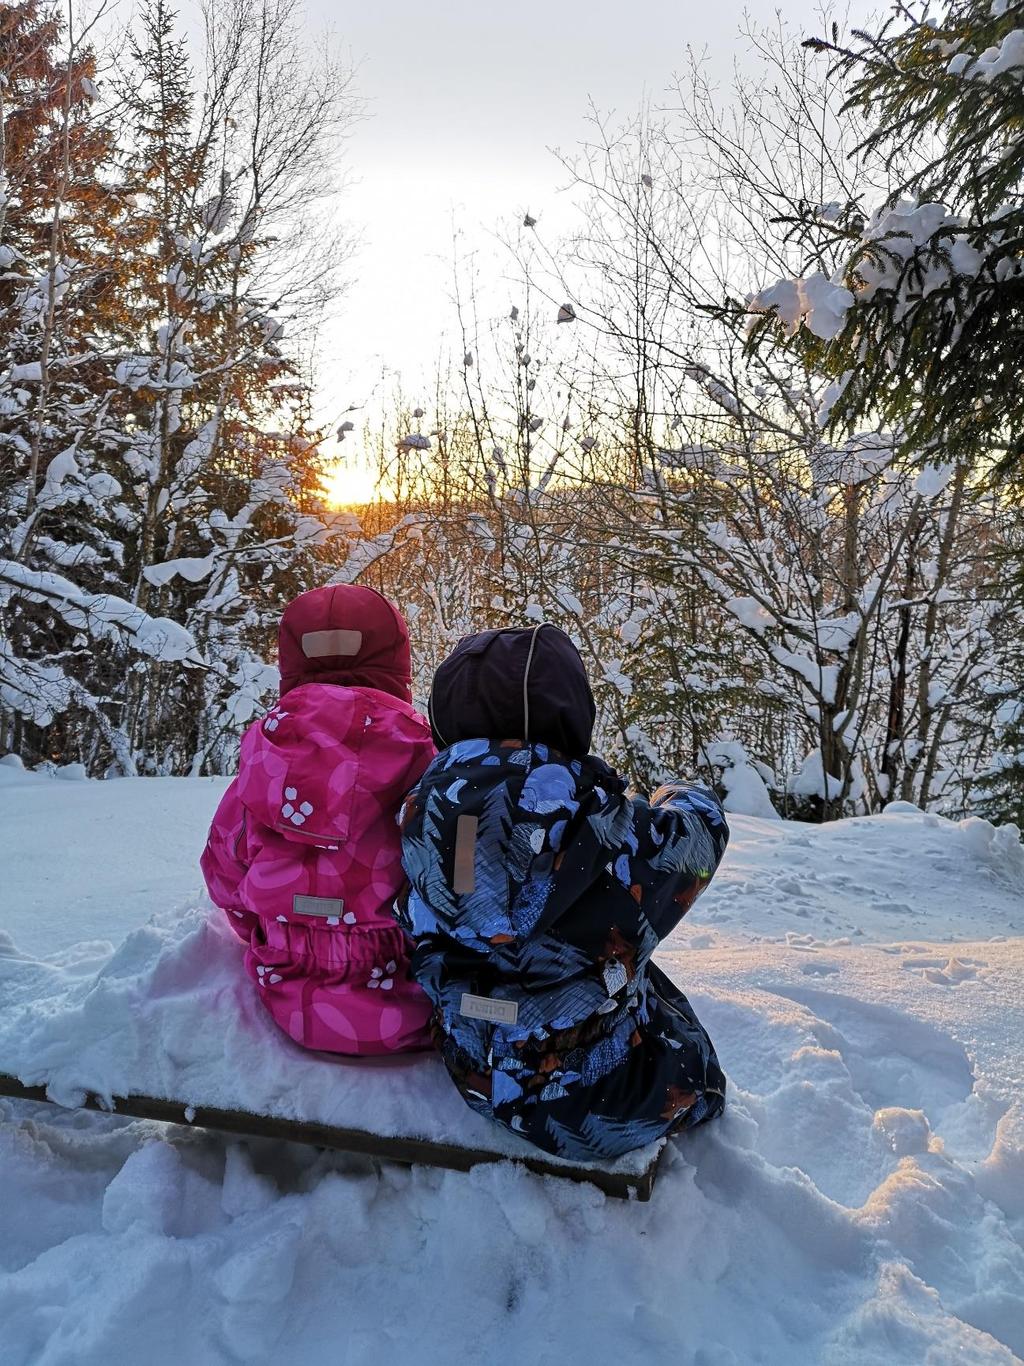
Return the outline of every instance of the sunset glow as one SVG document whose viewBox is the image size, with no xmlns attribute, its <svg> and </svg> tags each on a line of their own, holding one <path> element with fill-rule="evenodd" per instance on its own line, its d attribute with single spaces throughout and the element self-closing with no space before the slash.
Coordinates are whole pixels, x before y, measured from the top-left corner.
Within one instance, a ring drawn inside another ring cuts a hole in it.
<svg viewBox="0 0 1024 1366">
<path fill-rule="evenodd" d="M 340 508 L 366 505 L 376 500 L 378 493 L 376 472 L 368 465 L 361 461 L 339 458 L 325 474 L 324 481 L 327 502 L 331 507 Z"/>
</svg>

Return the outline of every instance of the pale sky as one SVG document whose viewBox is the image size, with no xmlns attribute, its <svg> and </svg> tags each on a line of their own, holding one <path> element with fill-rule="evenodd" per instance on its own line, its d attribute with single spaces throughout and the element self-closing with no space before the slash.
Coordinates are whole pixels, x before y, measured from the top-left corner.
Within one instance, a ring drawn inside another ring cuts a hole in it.
<svg viewBox="0 0 1024 1366">
<path fill-rule="evenodd" d="M 738 32 L 745 16 L 770 25 L 779 6 L 766 0 L 521 0 L 499 5 L 483 0 L 385 0 L 342 7 L 329 0 L 305 0 L 312 28 L 328 25 L 358 66 L 357 85 L 368 114 L 347 146 L 348 165 L 355 181 L 343 208 L 364 242 L 353 264 L 353 286 L 325 335 L 321 379 L 325 408 L 366 400 L 383 364 L 404 374 L 410 398 L 431 374 L 446 330 L 451 328 L 451 236 L 453 212 L 464 233 L 462 248 L 477 247 L 502 269 L 493 230 L 530 208 L 549 240 L 572 222 L 564 172 L 548 148 L 570 151 L 585 137 L 589 102 L 627 118 L 646 98 L 656 105 L 675 72 L 685 69 L 687 46 L 705 54 L 705 68 L 715 81 L 728 86 L 735 61 L 751 70 L 747 45 Z M 802 33 L 821 33 L 820 0 L 787 0 L 781 8 L 787 24 Z"/>
<path fill-rule="evenodd" d="M 512 266 L 495 233 L 531 211 L 549 245 L 575 222 L 563 170 L 550 148 L 570 154 L 585 137 L 591 100 L 603 114 L 628 119 L 646 101 L 656 107 L 676 73 L 686 70 L 688 47 L 701 54 L 705 72 L 726 96 L 735 65 L 754 76 L 756 60 L 740 30 L 745 14 L 754 24 L 774 25 L 779 13 L 798 36 L 823 32 L 819 0 L 607 0 L 371 0 L 342 5 L 335 0 L 303 0 L 313 44 L 327 30 L 356 68 L 355 87 L 367 113 L 346 145 L 343 164 L 353 182 L 338 210 L 362 241 L 350 269 L 352 285 L 332 317 L 325 319 L 320 348 L 318 408 L 321 419 L 334 422 L 349 402 L 377 410 L 394 385 L 380 382 L 382 367 L 402 375 L 405 396 L 430 408 L 429 384 L 444 346 L 459 354 L 451 297 L 453 216 L 461 230 L 460 251 L 477 251 L 479 266 L 504 309 L 500 276 Z M 199 0 L 180 0 L 185 22 L 196 15 Z M 868 14 L 866 0 L 850 0 L 850 12 L 859 19 Z"/>
</svg>

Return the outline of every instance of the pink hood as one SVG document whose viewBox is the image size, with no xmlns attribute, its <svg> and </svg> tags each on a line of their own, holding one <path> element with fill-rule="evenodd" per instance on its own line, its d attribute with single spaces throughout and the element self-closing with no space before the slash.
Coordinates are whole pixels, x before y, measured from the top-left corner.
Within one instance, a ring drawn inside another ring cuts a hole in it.
<svg viewBox="0 0 1024 1366">
<path fill-rule="evenodd" d="M 256 822 L 292 844 L 320 848 L 352 845 L 350 854 L 368 838 L 392 844 L 389 827 L 406 793 L 416 784 L 421 773 L 424 719 L 409 705 L 373 689 L 307 684 L 292 689 L 259 723 L 249 728 L 242 743 L 238 785 L 239 799 Z"/>
<path fill-rule="evenodd" d="M 404 795 L 415 785 L 434 754 L 428 724 L 407 702 L 374 688 L 308 683 L 293 687 L 269 713 L 251 726 L 242 741 L 239 775 L 226 793 L 215 816 L 202 864 L 211 898 L 228 912 L 233 928 L 247 941 L 246 967 L 275 1019 L 295 1040 L 309 1047 L 344 1053 L 379 1053 L 428 1046 L 429 1003 L 408 975 L 409 944 L 390 912 L 403 883 L 396 815 Z"/>
<path fill-rule="evenodd" d="M 306 683 L 332 683 L 340 686 L 369 688 L 389 693 L 407 702 L 411 700 L 411 657 L 408 631 L 403 617 L 389 600 L 374 589 L 361 585 L 330 585 L 307 591 L 290 602 L 282 615 L 278 637 L 281 696 Z"/>
</svg>

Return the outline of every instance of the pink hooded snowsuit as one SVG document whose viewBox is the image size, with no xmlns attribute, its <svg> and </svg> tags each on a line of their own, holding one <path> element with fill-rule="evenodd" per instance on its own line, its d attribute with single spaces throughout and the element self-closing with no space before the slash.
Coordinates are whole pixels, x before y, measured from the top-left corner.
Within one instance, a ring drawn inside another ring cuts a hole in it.
<svg viewBox="0 0 1024 1366">
<path fill-rule="evenodd" d="M 406 625 L 397 610 L 372 588 L 339 585 L 303 593 L 284 610 L 279 633 L 281 701 L 248 729 L 242 741 L 239 772 L 217 808 L 201 863 L 210 895 L 248 946 L 244 966 L 277 1024 L 302 1046 L 346 1054 L 377 1054 L 429 1047 L 430 1002 L 408 974 L 409 942 L 390 912 L 403 881 L 396 815 L 403 797 L 417 782 L 434 754 L 428 723 L 410 705 L 410 650 Z"/>
</svg>

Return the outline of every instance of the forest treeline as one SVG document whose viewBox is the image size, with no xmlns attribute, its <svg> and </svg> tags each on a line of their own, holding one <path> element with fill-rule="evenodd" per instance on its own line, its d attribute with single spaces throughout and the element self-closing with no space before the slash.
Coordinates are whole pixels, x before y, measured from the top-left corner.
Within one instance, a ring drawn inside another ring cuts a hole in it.
<svg viewBox="0 0 1024 1366">
<path fill-rule="evenodd" d="M 480 628 L 553 620 L 577 639 L 596 685 L 600 745 L 641 788 L 678 773 L 704 773 L 742 810 L 823 819 L 904 800 L 952 814 L 1024 815 L 1024 571 L 1020 402 L 1021 163 L 1013 132 L 1024 110 L 1020 67 L 1000 58 L 1023 6 L 946 5 L 941 21 L 906 11 L 880 31 L 800 45 L 783 29 L 747 32 L 755 76 L 720 97 L 691 62 L 654 112 L 614 126 L 594 116 L 590 141 L 565 165 L 579 204 L 579 232 L 553 243 L 530 214 L 508 236 L 507 304 L 467 261 L 455 261 L 454 364 L 440 365 L 429 401 L 394 398 L 375 422 L 343 435 L 378 470 L 379 500 L 365 508 L 332 511 L 324 499 L 326 433 L 311 414 L 312 338 L 348 258 L 325 165 L 338 164 L 340 139 L 358 110 L 344 70 L 312 60 L 291 0 L 217 0 L 206 8 L 205 54 L 194 70 L 174 16 L 160 0 L 144 5 L 127 48 L 107 53 L 89 30 L 76 37 L 43 3 L 0 6 L 0 186 L 0 746 L 31 763 L 84 763 L 93 774 L 230 772 L 241 731 L 274 694 L 273 625 L 288 596 L 331 579 L 368 582 L 395 598 L 411 622 L 422 701 L 432 669 L 459 636 Z"/>
</svg>

